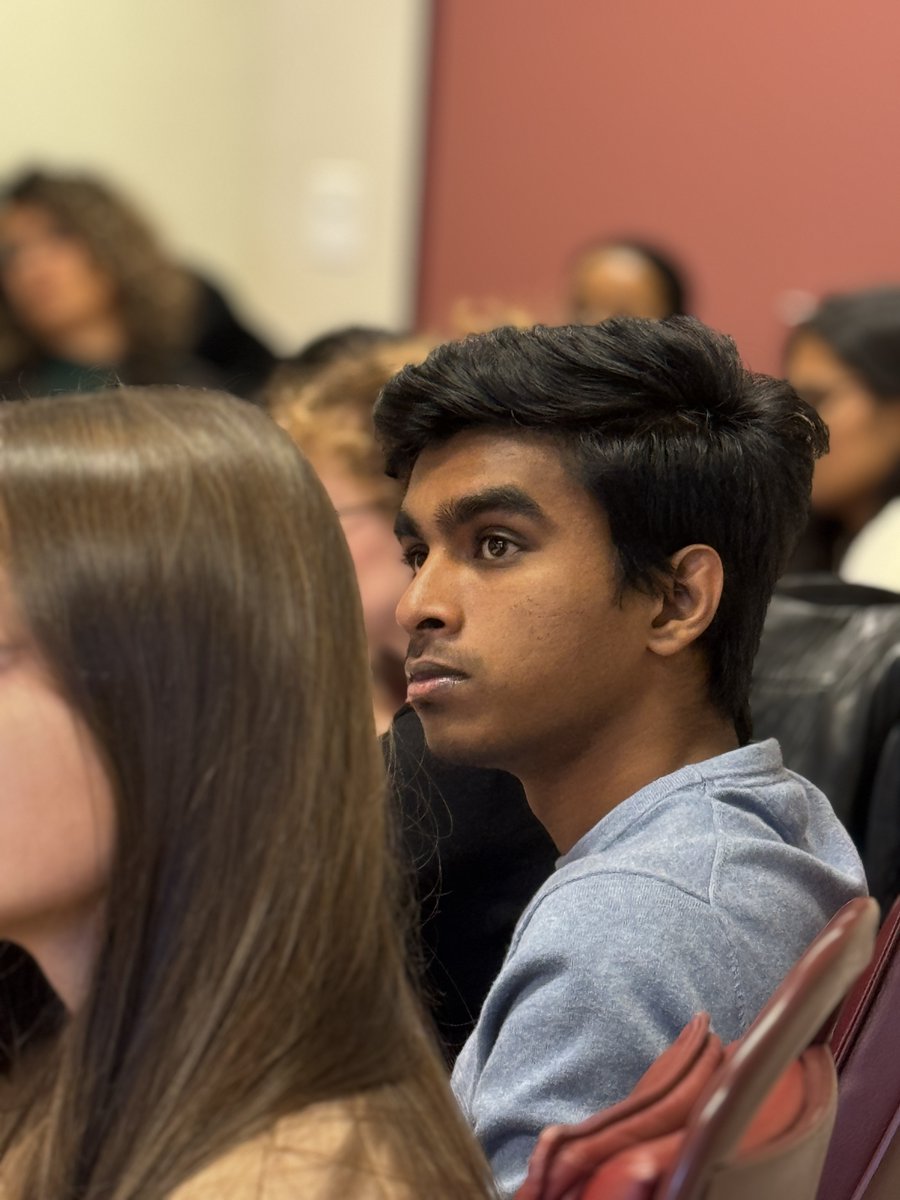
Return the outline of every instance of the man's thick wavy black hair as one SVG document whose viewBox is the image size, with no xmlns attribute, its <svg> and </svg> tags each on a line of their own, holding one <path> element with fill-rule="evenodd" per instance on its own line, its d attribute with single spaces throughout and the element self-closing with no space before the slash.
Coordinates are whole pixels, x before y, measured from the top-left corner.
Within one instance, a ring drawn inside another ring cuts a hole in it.
<svg viewBox="0 0 900 1200">
<path fill-rule="evenodd" d="M 828 449 L 828 431 L 819 417 L 786 382 L 745 370 L 732 340 L 685 316 L 658 321 L 618 318 L 593 326 L 503 328 L 440 346 L 421 364 L 404 367 L 384 389 L 375 411 L 376 432 L 386 455 L 388 473 L 407 482 L 421 452 L 471 428 L 484 428 L 552 437 L 571 466 L 573 477 L 592 494 L 607 516 L 618 558 L 622 588 L 658 592 L 668 578 L 670 556 L 692 542 L 712 545 L 723 559 L 725 582 L 719 610 L 704 638 L 711 699 L 733 721 L 741 744 L 752 736 L 748 698 L 753 663 L 773 587 L 806 523 L 814 461 Z"/>
</svg>

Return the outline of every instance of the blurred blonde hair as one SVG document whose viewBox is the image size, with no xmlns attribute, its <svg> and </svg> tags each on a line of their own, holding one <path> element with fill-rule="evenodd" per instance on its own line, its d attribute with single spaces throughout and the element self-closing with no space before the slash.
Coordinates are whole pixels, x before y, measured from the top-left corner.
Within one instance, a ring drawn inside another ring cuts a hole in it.
<svg viewBox="0 0 900 1200">
<path fill-rule="evenodd" d="M 276 370 L 262 397 L 274 418 L 315 465 L 333 464 L 357 480 L 370 484 L 377 499 L 392 514 L 399 506 L 401 492 L 397 482 L 386 477 L 383 457 L 374 435 L 372 411 L 381 389 L 405 364 L 421 362 L 434 344 L 425 338 L 411 338 L 407 341 L 389 342 L 365 353 L 350 355 L 323 368 L 312 378 L 286 364 Z"/>
</svg>

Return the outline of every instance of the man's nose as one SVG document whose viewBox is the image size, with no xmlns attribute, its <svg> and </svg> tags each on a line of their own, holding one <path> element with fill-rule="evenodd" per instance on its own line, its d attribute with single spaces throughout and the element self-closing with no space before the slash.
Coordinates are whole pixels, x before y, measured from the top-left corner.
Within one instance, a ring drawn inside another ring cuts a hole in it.
<svg viewBox="0 0 900 1200">
<path fill-rule="evenodd" d="M 461 608 L 454 584 L 453 571 L 436 555 L 430 554 L 411 581 L 401 597 L 396 610 L 396 618 L 401 627 L 410 635 L 423 628 L 445 629 L 449 632 L 457 632 L 461 625 Z"/>
</svg>

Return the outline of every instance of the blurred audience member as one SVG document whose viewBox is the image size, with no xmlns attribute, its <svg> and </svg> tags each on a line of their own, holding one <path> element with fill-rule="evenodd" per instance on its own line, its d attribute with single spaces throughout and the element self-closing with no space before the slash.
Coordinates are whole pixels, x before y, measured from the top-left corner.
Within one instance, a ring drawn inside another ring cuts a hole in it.
<svg viewBox="0 0 900 1200">
<path fill-rule="evenodd" d="M 333 509 L 308 464 L 265 414 L 230 397 L 188 389 L 123 389 L 94 395 L 52 397 L 0 411 L 2 542 L 0 631 L 5 648 L 0 703 L 5 786 L 0 801 L 0 935 L 36 960 L 58 997 L 54 1019 L 8 1043 L 0 1120 L 0 1194 L 12 1200 L 252 1200 L 274 1197 L 484 1198 L 490 1191 L 487 1169 L 456 1108 L 410 984 L 380 753 L 372 732 L 365 645 L 352 569 Z"/>
<path fill-rule="evenodd" d="M 812 494 L 813 520 L 797 568 L 837 570 L 846 580 L 900 591 L 900 287 L 883 287 L 829 297 L 813 315 L 793 330 L 786 349 L 786 373 L 797 391 L 817 409 L 830 430 L 830 452 L 816 464 Z"/>
<path fill-rule="evenodd" d="M 328 331 L 307 342 L 294 355 L 282 361 L 283 370 L 278 370 L 279 377 L 290 380 L 295 387 L 319 374 L 323 369 L 336 362 L 364 356 L 371 351 L 384 346 L 409 341 L 412 335 L 380 327 L 351 325 Z"/>
<path fill-rule="evenodd" d="M 263 345 L 239 325 L 218 290 L 169 259 L 145 220 L 107 185 L 89 176 L 31 172 L 10 183 L 0 202 L 0 394 L 6 400 L 61 391 L 93 390 L 115 383 L 219 383 L 242 395 L 258 387 L 273 360 Z"/>
<path fill-rule="evenodd" d="M 686 284 L 682 269 L 673 259 L 656 247 L 638 240 L 616 239 L 596 242 L 579 251 L 573 262 L 570 277 L 570 307 L 572 319 L 578 323 L 593 324 L 614 316 L 660 318 L 687 313 Z"/>
<path fill-rule="evenodd" d="M 381 388 L 404 363 L 422 360 L 431 346 L 426 341 L 371 337 L 372 331 L 350 330 L 331 343 L 320 339 L 327 365 L 312 371 L 309 361 L 286 363 L 276 370 L 262 397 L 270 411 L 306 454 L 323 483 L 340 518 L 357 573 L 373 674 L 376 723 L 379 732 L 386 731 L 407 693 L 403 667 L 408 638 L 396 622 L 395 607 L 409 580 L 409 570 L 399 554 L 392 525 L 402 497 L 399 485 L 385 475 L 383 457 L 373 437 L 372 410 Z"/>
</svg>

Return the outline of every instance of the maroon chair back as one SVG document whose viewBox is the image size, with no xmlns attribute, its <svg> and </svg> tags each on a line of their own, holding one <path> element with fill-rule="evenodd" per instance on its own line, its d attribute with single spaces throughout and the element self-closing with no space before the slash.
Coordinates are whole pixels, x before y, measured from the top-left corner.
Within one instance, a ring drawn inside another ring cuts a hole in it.
<svg viewBox="0 0 900 1200">
<path fill-rule="evenodd" d="M 689 1121 L 680 1153 L 656 1195 L 656 1200 L 701 1200 L 714 1194 L 728 1195 L 719 1176 L 726 1173 L 743 1134 L 781 1073 L 810 1046 L 824 1046 L 832 1031 L 834 1014 L 871 958 L 878 925 L 878 906 L 872 899 L 860 898 L 845 905 L 821 932 L 781 984 L 709 1086 Z M 787 1190 L 775 1193 L 776 1172 L 768 1178 L 767 1200 L 783 1195 L 799 1199 L 799 1178 L 787 1160 L 782 1171 Z M 802 1143 L 797 1145 L 803 1179 L 808 1182 L 815 1163 L 804 1158 Z M 827 1145 L 827 1134 L 820 1142 L 819 1172 Z M 814 1195 L 817 1173 L 807 1194 Z"/>
<path fill-rule="evenodd" d="M 541 1135 L 516 1200 L 711 1200 L 715 1197 L 813 1200 L 837 1103 L 837 1081 L 828 1041 L 837 1008 L 871 955 L 879 914 L 874 900 L 858 899 L 845 906 L 819 935 L 780 986 L 744 1037 L 724 1051 L 703 1013 L 693 1019 L 676 1042 L 660 1056 L 625 1100 L 577 1125 L 550 1127 Z"/>
<path fill-rule="evenodd" d="M 638 1144 L 655 1142 L 682 1129 L 692 1108 L 725 1057 L 721 1040 L 710 1031 L 708 1014 L 700 1013 L 692 1019 L 673 1043 L 653 1062 L 626 1098 L 578 1124 L 551 1126 L 544 1129 L 531 1156 L 526 1179 L 517 1192 L 514 1200 L 570 1200 L 578 1195 L 599 1165 Z"/>
<path fill-rule="evenodd" d="M 900 952 L 900 901 L 896 901 L 882 927 L 871 962 L 842 1007 L 832 1040 L 839 1081 L 839 1094 L 837 1116 L 817 1200 L 896 1200 L 900 1195 Z"/>
<path fill-rule="evenodd" d="M 705 1200 L 812 1200 L 823 1161 L 837 1101 L 836 1075 L 828 1046 L 819 1044 L 809 1047 L 800 1058 L 789 1065 L 765 1100 L 727 1163 L 718 1168 L 702 1186 Z M 629 1148 L 603 1164 L 581 1194 L 580 1200 L 654 1200 L 660 1181 L 679 1159 L 686 1136 L 683 1131 Z"/>
</svg>

